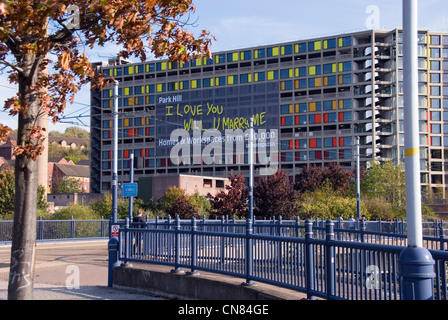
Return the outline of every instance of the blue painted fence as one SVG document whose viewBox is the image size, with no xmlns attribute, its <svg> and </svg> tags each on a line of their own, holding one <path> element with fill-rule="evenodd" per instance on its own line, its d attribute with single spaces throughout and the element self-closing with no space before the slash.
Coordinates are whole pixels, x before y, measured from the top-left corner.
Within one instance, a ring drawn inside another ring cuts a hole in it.
<svg viewBox="0 0 448 320">
<path fill-rule="evenodd" d="M 128 220 L 120 226 L 118 255 L 122 263 L 131 262 L 141 262 L 173 266 L 173 272 L 187 269 L 191 272 L 208 271 L 244 278 L 246 283 L 263 282 L 307 293 L 308 298 L 363 300 L 400 300 L 400 280 L 398 270 L 399 255 L 406 246 L 406 235 L 399 233 L 388 233 L 377 231 L 368 231 L 366 222 L 362 221 L 354 226 L 342 221 L 314 221 L 308 220 L 303 224 L 298 221 L 256 221 L 214 220 L 199 220 L 184 221 L 169 218 L 140 224 L 130 224 Z M 448 261 L 447 242 L 442 223 L 441 227 L 435 227 L 433 236 L 425 238 L 425 243 L 435 261 L 434 299 L 447 300 L 447 265 Z"/>
</svg>

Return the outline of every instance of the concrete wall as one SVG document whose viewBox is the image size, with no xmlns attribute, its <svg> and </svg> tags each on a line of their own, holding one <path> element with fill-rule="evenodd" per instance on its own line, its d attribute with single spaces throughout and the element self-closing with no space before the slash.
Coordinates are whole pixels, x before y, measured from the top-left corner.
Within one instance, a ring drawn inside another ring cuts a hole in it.
<svg viewBox="0 0 448 320">
<path fill-rule="evenodd" d="M 114 268 L 114 276 L 113 287 L 121 289 L 125 289 L 163 296 L 173 299 L 189 300 L 301 300 L 307 297 L 305 294 L 295 291 L 262 284 L 251 286 L 242 285 L 244 279 L 203 272 L 196 276 L 185 274 L 176 274 L 170 272 L 171 267 L 144 264 L 136 264 L 131 267 L 118 267 Z"/>
</svg>

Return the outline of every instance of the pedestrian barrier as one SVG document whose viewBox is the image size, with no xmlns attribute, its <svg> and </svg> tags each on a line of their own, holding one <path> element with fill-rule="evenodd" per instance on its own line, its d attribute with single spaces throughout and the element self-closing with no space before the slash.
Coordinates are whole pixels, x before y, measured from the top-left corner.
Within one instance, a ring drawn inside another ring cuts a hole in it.
<svg viewBox="0 0 448 320">
<path fill-rule="evenodd" d="M 330 220 L 323 222 L 307 220 L 303 225 L 299 220 L 285 222 L 253 221 L 209 221 L 193 219 L 189 221 L 168 218 L 162 221 L 158 220 L 137 225 L 132 225 L 127 218 L 119 230 L 119 259 L 122 263 L 137 262 L 168 265 L 173 267 L 173 272 L 181 272 L 188 268 L 190 273 L 196 274 L 201 271 L 207 271 L 244 278 L 245 284 L 250 285 L 257 281 L 272 284 L 306 293 L 309 299 L 315 298 L 361 300 L 401 300 L 400 285 L 399 258 L 406 245 L 405 235 L 371 231 L 367 231 L 366 222 L 361 222 L 359 228 L 344 229 L 341 221 L 334 222 Z M 447 300 L 447 271 L 448 253 L 442 225 L 442 229 L 436 237 L 425 237 L 425 243 L 431 246 L 430 252 L 434 261 L 434 299 Z"/>
</svg>

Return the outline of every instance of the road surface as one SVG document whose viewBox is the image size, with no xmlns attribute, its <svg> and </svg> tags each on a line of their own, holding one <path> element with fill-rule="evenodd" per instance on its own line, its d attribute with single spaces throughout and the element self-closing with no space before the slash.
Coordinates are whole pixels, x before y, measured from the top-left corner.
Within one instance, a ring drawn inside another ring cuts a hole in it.
<svg viewBox="0 0 448 320">
<path fill-rule="evenodd" d="M 36 266 L 34 282 L 34 300 L 159 300 L 163 298 L 119 290 L 108 287 L 108 261 L 107 240 L 99 241 L 86 241 L 43 243 L 37 244 L 36 255 Z M 0 300 L 6 300 L 9 274 L 10 245 L 0 245 Z"/>
</svg>

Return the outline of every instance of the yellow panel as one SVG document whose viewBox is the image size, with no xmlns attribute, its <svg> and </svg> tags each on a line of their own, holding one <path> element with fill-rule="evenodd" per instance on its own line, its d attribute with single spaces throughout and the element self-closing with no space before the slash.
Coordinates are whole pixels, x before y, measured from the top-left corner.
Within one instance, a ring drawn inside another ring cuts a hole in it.
<svg viewBox="0 0 448 320">
<path fill-rule="evenodd" d="M 129 119 L 124 119 L 123 124 L 124 127 L 128 127 L 129 125 Z"/>
<path fill-rule="evenodd" d="M 343 100 L 339 100 L 339 109 L 343 109 Z"/>
<path fill-rule="evenodd" d="M 167 63 L 166 62 L 162 62 L 161 65 L 161 70 L 164 71 L 167 69 Z"/>
<path fill-rule="evenodd" d="M 252 74 L 248 74 L 248 82 L 251 83 L 252 81 Z"/>
<path fill-rule="evenodd" d="M 233 85 L 234 83 L 234 76 L 228 76 L 227 79 L 227 84 L 229 85 Z"/>
<path fill-rule="evenodd" d="M 343 63 L 339 63 L 339 69 L 338 67 L 339 72 L 343 72 Z"/>
<path fill-rule="evenodd" d="M 299 113 L 300 107 L 300 105 L 299 104 L 295 104 L 295 113 Z"/>
<path fill-rule="evenodd" d="M 238 52 L 236 52 L 232 54 L 232 61 L 238 61 Z"/>
<path fill-rule="evenodd" d="M 294 47 L 295 53 L 299 53 L 299 45 L 297 44 L 296 43 Z"/>
<path fill-rule="evenodd" d="M 157 84 L 157 90 L 156 88 L 157 92 L 162 92 L 163 90 L 163 85 L 161 84 Z"/>
<path fill-rule="evenodd" d="M 284 91 L 285 89 L 285 83 L 283 80 L 281 83 L 281 90 Z"/>
<path fill-rule="evenodd" d="M 259 75 L 260 74 L 256 73 L 254 75 L 254 81 L 257 82 L 259 81 Z"/>
<path fill-rule="evenodd" d="M 254 58 L 257 59 L 258 57 L 258 50 L 254 50 Z"/>
<path fill-rule="evenodd" d="M 343 46 L 343 38 L 339 38 L 338 41 L 338 46 L 341 47 Z"/>
<path fill-rule="evenodd" d="M 323 80 L 324 86 L 328 86 L 328 77 L 324 77 L 324 82 Z"/>
<path fill-rule="evenodd" d="M 294 107 L 291 103 L 289 106 L 289 112 L 290 114 L 294 112 L 294 108 L 293 110 Z"/>
<path fill-rule="evenodd" d="M 309 69 L 309 75 L 315 75 L 316 73 L 316 66 L 310 66 Z"/>
<path fill-rule="evenodd" d="M 299 68 L 295 68 L 294 73 L 295 77 L 299 77 Z"/>
<path fill-rule="evenodd" d="M 129 88 L 124 88 L 124 96 L 128 96 L 129 94 Z"/>
<path fill-rule="evenodd" d="M 314 102 L 310 103 L 309 104 L 309 111 L 311 112 L 315 112 L 316 110 L 316 103 Z"/>
<path fill-rule="evenodd" d="M 267 74 L 267 79 L 270 80 L 274 80 L 274 71 L 268 71 Z"/>
<path fill-rule="evenodd" d="M 337 64 L 335 63 L 333 64 L 332 65 L 332 72 L 335 73 L 337 72 Z"/>
<path fill-rule="evenodd" d="M 130 75 L 134 73 L 134 68 L 135 67 L 132 66 L 128 67 L 128 74 L 130 74 Z"/>
<path fill-rule="evenodd" d="M 318 87 L 322 86 L 322 78 L 315 78 L 315 87 Z"/>
<path fill-rule="evenodd" d="M 334 100 L 332 102 L 332 109 L 335 110 L 337 109 L 337 102 L 338 101 Z"/>
<path fill-rule="evenodd" d="M 272 50 L 272 56 L 278 56 L 279 54 L 279 48 L 277 47 L 273 47 Z"/>
<path fill-rule="evenodd" d="M 322 45 L 321 41 L 316 41 L 314 44 L 314 49 L 315 51 L 320 50 L 322 49 Z"/>
<path fill-rule="evenodd" d="M 323 42 L 323 48 L 326 49 L 328 48 L 328 42 L 329 41 L 325 40 Z"/>
<path fill-rule="evenodd" d="M 191 83 L 191 87 L 192 89 L 196 89 L 197 87 L 197 80 L 192 80 Z"/>
</svg>

